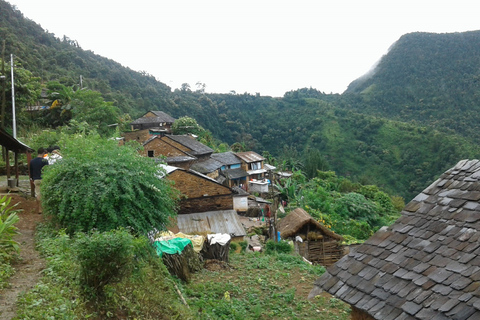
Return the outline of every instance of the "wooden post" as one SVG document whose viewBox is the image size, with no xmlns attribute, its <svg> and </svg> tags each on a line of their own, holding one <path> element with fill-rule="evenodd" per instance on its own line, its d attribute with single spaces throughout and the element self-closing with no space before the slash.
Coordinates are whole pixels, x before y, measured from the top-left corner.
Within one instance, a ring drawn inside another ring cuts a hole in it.
<svg viewBox="0 0 480 320">
<path fill-rule="evenodd" d="M 6 149 L 6 156 L 5 160 L 6 164 L 6 167 L 7 181 L 10 177 L 10 168 L 9 155 L 9 151 L 10 150 Z"/>
<path fill-rule="evenodd" d="M 33 182 L 30 178 L 30 163 L 32 159 L 31 152 L 29 151 L 26 152 L 27 158 L 27 167 L 30 184 L 31 193 L 30 191 L 30 193 L 32 197 L 35 197 L 35 187 Z"/>
<path fill-rule="evenodd" d="M 16 187 L 20 186 L 19 185 L 19 175 L 18 158 L 18 152 L 14 152 L 14 161 L 16 182 Z"/>
</svg>

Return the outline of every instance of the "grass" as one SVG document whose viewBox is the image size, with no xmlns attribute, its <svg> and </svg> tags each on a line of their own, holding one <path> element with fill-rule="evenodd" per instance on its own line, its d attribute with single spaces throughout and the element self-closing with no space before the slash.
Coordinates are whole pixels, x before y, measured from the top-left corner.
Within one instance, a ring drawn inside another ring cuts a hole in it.
<svg viewBox="0 0 480 320">
<path fill-rule="evenodd" d="M 306 299 L 313 286 L 314 281 L 324 272 L 324 268 L 320 266 L 312 266 L 304 262 L 300 257 L 289 254 L 237 253 L 230 255 L 230 270 L 214 271 L 203 270 L 195 275 L 190 283 L 183 286 L 187 301 L 191 308 L 196 314 L 198 319 L 327 319 L 349 319 L 350 310 L 349 306 L 339 300 L 326 295 L 317 297 L 311 301 Z"/>
<path fill-rule="evenodd" d="M 187 319 L 306 319 L 345 320 L 349 318 L 350 308 L 343 302 L 330 296 L 321 296 L 309 301 L 307 297 L 315 281 L 324 271 L 324 267 L 308 265 L 299 257 L 291 254 L 241 253 L 230 253 L 229 268 L 218 271 L 209 271 L 205 269 L 193 275 L 192 280 L 187 284 L 169 275 L 160 259 L 156 256 L 150 260 L 139 261 L 136 271 L 119 283 L 106 286 L 105 291 L 106 301 L 99 302 L 86 299 L 81 290 L 78 279 L 79 269 L 75 251 L 74 239 L 63 233 L 44 227 L 37 228 L 38 248 L 47 261 L 47 265 L 39 282 L 34 288 L 21 296 L 17 304 L 17 319 Z M 175 285 L 180 289 L 190 308 L 183 306 L 175 289 Z"/>
</svg>

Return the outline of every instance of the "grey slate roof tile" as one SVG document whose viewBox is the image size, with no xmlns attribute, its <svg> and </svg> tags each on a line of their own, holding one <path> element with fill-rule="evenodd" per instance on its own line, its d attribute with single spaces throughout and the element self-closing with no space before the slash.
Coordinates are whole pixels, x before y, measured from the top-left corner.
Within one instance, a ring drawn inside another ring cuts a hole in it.
<svg viewBox="0 0 480 320">
<path fill-rule="evenodd" d="M 338 267 L 325 279 L 320 278 L 314 285 L 321 284 L 325 290 L 365 311 L 376 319 L 480 319 L 480 160 L 462 161 L 440 176 L 441 177 L 406 205 L 400 218 L 384 232 L 379 232 L 357 248 L 358 252 L 352 253 L 337 262 Z"/>
<path fill-rule="evenodd" d="M 436 284 L 430 289 L 436 293 L 440 294 L 445 296 L 446 295 L 450 294 L 453 290 L 454 289 L 449 286 L 442 285 L 440 284 Z"/>
<path fill-rule="evenodd" d="M 409 314 L 413 316 L 414 315 L 419 312 L 422 308 L 422 305 L 420 304 L 415 303 L 411 301 L 407 301 L 403 306 L 402 304 L 402 310 Z"/>
<path fill-rule="evenodd" d="M 450 285 L 452 289 L 457 290 L 461 290 L 465 288 L 473 281 L 466 277 L 461 277 L 461 278 L 455 281 L 451 284 Z"/>
<path fill-rule="evenodd" d="M 466 319 L 471 320 L 476 319 L 480 319 L 480 312 L 478 312 L 475 308 L 461 304 L 455 308 L 446 315 L 450 315 L 451 319 L 458 320 L 462 320 Z"/>
<path fill-rule="evenodd" d="M 420 290 L 420 294 L 419 294 L 412 300 L 416 303 L 420 304 L 427 299 L 432 295 L 432 292 L 430 291 L 424 291 Z"/>
</svg>

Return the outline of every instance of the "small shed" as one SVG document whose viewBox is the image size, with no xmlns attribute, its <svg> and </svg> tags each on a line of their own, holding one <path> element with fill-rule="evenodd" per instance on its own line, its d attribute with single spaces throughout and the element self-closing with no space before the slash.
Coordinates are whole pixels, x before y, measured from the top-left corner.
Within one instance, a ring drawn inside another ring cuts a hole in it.
<svg viewBox="0 0 480 320">
<path fill-rule="evenodd" d="M 250 194 L 241 188 L 237 186 L 232 187 L 232 189 L 234 193 L 233 198 L 233 206 L 237 213 L 243 213 L 247 211 L 248 209 L 248 197 Z"/>
<path fill-rule="evenodd" d="M 312 217 L 302 208 L 297 208 L 292 211 L 284 218 L 279 221 L 277 225 L 277 229 L 283 239 L 294 239 L 295 250 L 302 256 L 313 263 L 328 266 L 333 264 L 337 261 L 341 259 L 344 254 L 344 250 L 340 243 L 343 239 L 340 235 L 336 234 L 321 224 Z"/>
<path fill-rule="evenodd" d="M 8 181 L 10 187 L 17 187 L 19 179 L 19 166 L 18 155 L 21 153 L 25 153 L 27 157 L 27 164 L 29 170 L 29 163 L 32 158 L 31 154 L 33 151 L 33 149 L 24 144 L 2 129 L 0 129 L 0 145 L 5 148 L 6 152 L 6 173 Z M 13 152 L 14 156 L 14 166 L 13 166 L 15 178 L 11 178 L 11 170 L 9 152 Z M 33 197 L 35 191 L 31 185 L 31 191 Z"/>
</svg>

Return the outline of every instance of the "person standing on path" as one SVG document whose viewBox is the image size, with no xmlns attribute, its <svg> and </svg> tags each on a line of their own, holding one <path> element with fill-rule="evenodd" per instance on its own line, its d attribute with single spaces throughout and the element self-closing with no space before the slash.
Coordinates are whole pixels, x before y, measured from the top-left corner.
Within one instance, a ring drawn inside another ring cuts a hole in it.
<svg viewBox="0 0 480 320">
<path fill-rule="evenodd" d="M 41 214 L 42 212 L 40 187 L 42 179 L 42 168 L 48 164 L 48 160 L 44 158 L 46 154 L 46 150 L 43 148 L 39 148 L 37 152 L 37 157 L 31 160 L 30 165 L 30 179 L 33 180 L 35 188 L 35 192 L 37 203 L 38 213 Z"/>
</svg>

